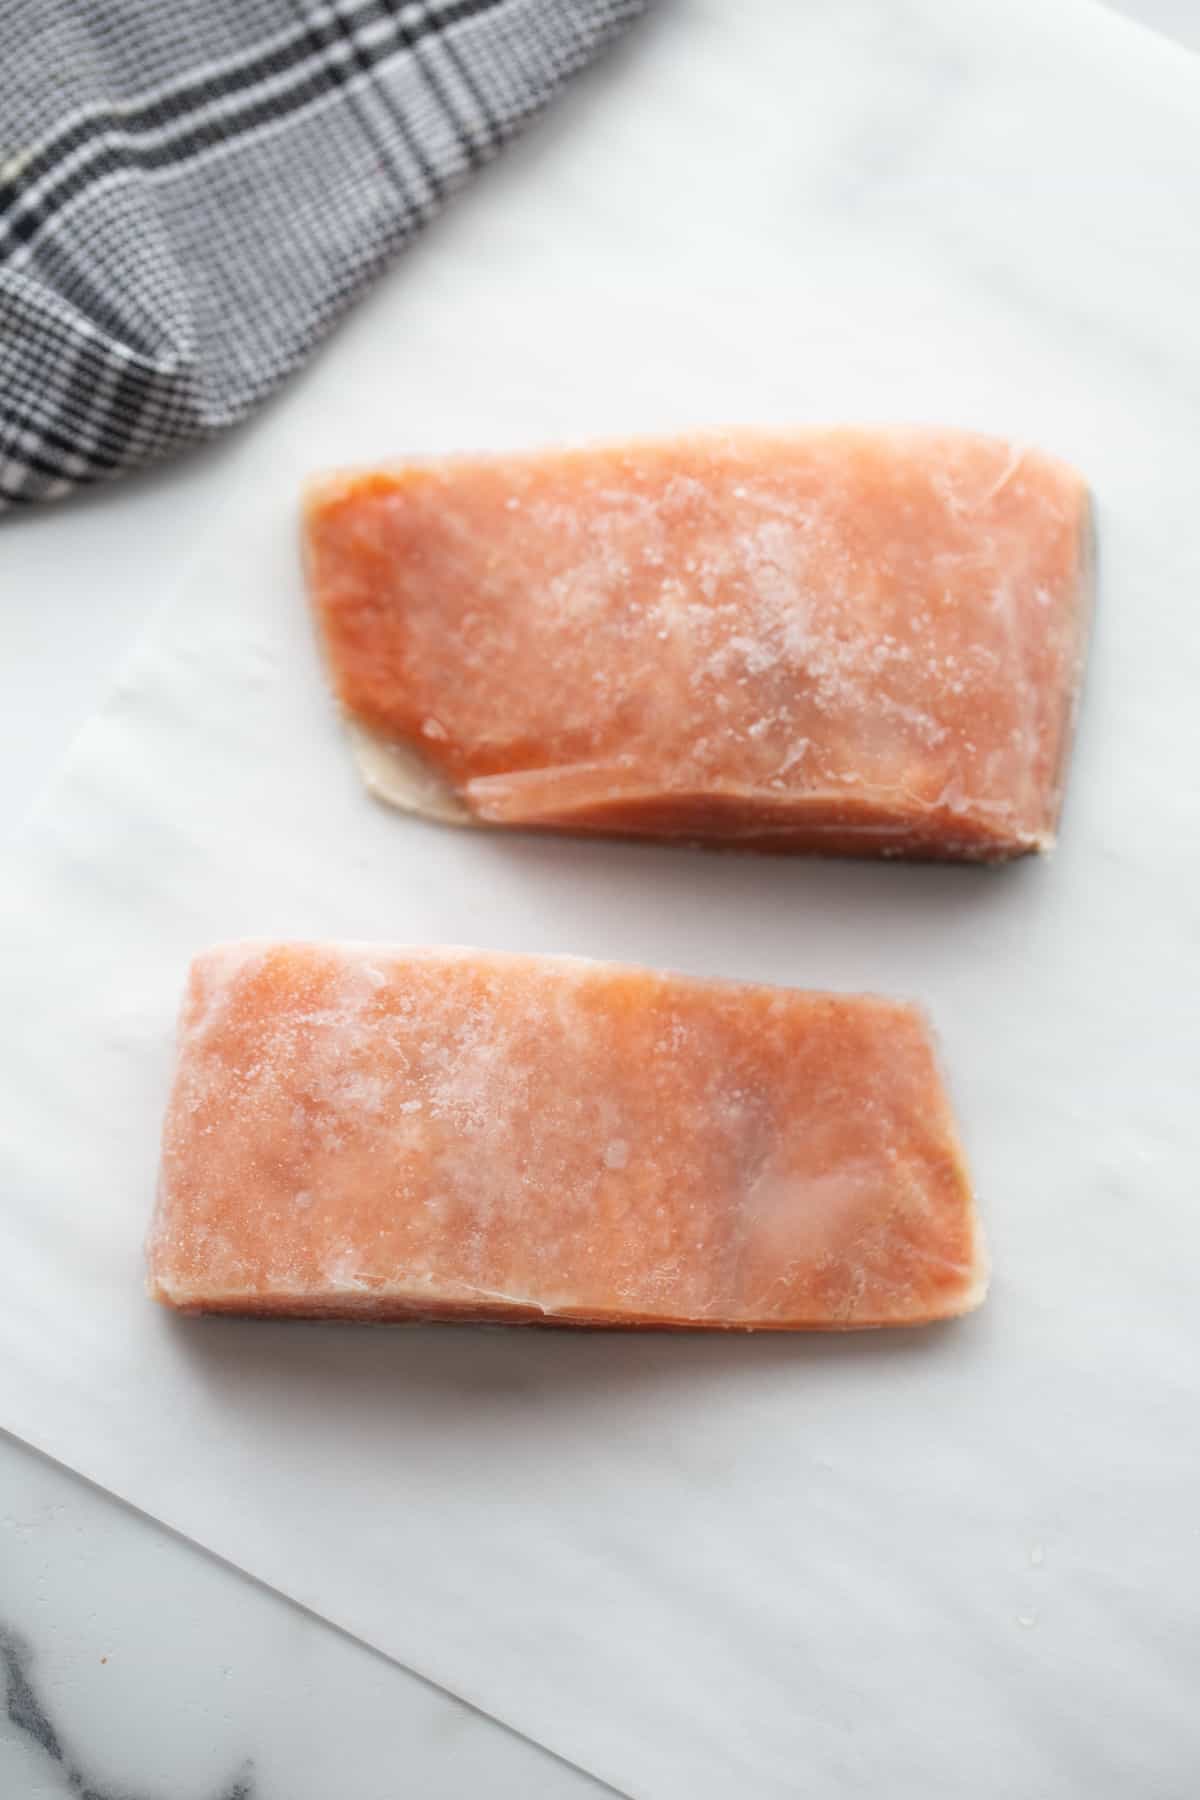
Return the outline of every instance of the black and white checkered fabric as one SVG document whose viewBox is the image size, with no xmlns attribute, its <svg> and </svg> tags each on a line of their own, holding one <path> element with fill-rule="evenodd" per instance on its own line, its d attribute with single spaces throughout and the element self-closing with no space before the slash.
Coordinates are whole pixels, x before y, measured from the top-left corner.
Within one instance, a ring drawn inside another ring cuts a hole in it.
<svg viewBox="0 0 1200 1800">
<path fill-rule="evenodd" d="M 0 0 L 0 506 L 52 497 L 131 469 L 236 423 L 303 359 L 348 304 L 449 194 L 640 10 L 643 0 L 111 0 Z"/>
</svg>

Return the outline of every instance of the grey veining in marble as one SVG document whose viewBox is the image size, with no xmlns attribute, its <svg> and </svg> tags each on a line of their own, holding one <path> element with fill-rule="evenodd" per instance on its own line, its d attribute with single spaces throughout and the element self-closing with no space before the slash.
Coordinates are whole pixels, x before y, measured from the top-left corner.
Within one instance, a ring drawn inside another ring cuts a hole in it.
<svg viewBox="0 0 1200 1800">
<path fill-rule="evenodd" d="M 0 1666 L 3 1670 L 5 1690 L 5 1715 L 9 1726 L 24 1737 L 60 1775 L 67 1791 L 85 1800 L 133 1800 L 131 1793 L 93 1780 L 86 1766 L 77 1762 L 69 1752 L 37 1689 L 36 1656 L 32 1644 L 0 1621 Z M 256 1800 L 253 1764 L 248 1761 L 214 1800 Z"/>
<path fill-rule="evenodd" d="M 232 1570 L 0 1432 L 0 1800 L 228 1800 L 456 1800 L 475 1793 L 492 1800 L 583 1800 L 606 1792 L 600 1785 Z"/>
<path fill-rule="evenodd" d="M 68 1792 L 79 1795 L 79 1800 L 134 1800 L 130 1793 L 93 1782 L 86 1768 L 77 1764 L 68 1751 L 38 1692 L 36 1684 L 35 1654 L 31 1645 L 17 1633 L 0 1622 L 0 1660 L 5 1682 L 5 1715 L 9 1725 L 32 1743 L 48 1763 L 55 1766 Z M 255 1788 L 252 1764 L 247 1763 L 215 1800 L 254 1800 Z"/>
</svg>

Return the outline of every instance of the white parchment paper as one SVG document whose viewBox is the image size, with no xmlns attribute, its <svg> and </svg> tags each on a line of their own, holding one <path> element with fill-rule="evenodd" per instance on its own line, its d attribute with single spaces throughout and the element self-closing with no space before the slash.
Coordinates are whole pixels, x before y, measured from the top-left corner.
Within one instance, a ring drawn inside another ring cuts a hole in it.
<svg viewBox="0 0 1200 1800">
<path fill-rule="evenodd" d="M 1200 723 L 1200 68 L 1083 0 L 850 0 L 837 5 L 669 0 L 602 70 L 463 198 L 230 457 L 208 547 L 31 825 L 6 888 L 0 978 L 2 1129 L 0 1424 L 632 1795 L 678 1800 L 794 1795 L 1163 1797 L 1191 1793 L 1199 1751 L 1198 1502 L 1197 753 Z M 932 419 L 1026 438 L 1079 463 L 1098 494 L 1102 579 L 1095 645 L 1059 851 L 1003 871 L 807 863 L 443 830 L 391 814 L 363 795 L 318 669 L 297 572 L 294 497 L 310 469 L 386 456 L 720 421 Z M 141 1255 L 183 970 L 194 949 L 220 937 L 267 934 L 458 942 L 606 956 L 753 979 L 914 995 L 935 1015 L 996 1263 L 988 1307 L 956 1328 L 845 1339 L 648 1338 L 173 1320 L 142 1298 Z"/>
</svg>

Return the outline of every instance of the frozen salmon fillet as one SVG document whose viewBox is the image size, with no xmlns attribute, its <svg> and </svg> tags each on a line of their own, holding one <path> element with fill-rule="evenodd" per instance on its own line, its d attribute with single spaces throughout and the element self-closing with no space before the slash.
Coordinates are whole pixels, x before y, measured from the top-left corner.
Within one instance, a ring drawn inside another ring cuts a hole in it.
<svg viewBox="0 0 1200 1800">
<path fill-rule="evenodd" d="M 789 851 L 996 860 L 1049 847 L 1055 834 L 1081 682 L 1090 608 L 1090 506 L 1084 481 L 1064 463 L 1003 441 L 944 429 L 840 429 L 718 432 L 669 441 L 525 454 L 459 456 L 319 479 L 306 495 L 304 534 L 310 588 L 328 668 L 369 787 L 398 806 L 463 823 L 618 833 Z"/>
<path fill-rule="evenodd" d="M 569 958 L 365 945 L 245 943 L 213 949 L 194 962 L 181 1020 L 178 1063 L 165 1123 L 159 1202 L 149 1240 L 150 1293 L 181 1310 L 382 1320 L 436 1319 L 622 1326 L 831 1329 L 917 1324 L 965 1313 L 984 1297 L 984 1257 L 962 1154 L 922 1014 L 904 1003 L 703 980 Z"/>
</svg>

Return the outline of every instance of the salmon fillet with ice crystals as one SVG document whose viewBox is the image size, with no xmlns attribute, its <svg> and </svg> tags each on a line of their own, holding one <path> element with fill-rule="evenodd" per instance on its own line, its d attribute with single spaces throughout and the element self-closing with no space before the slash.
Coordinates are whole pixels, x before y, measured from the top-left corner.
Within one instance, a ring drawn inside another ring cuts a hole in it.
<svg viewBox="0 0 1200 1800">
<path fill-rule="evenodd" d="M 165 1126 L 159 1202 L 149 1241 L 150 1292 L 185 1310 L 392 1320 L 411 1318 L 760 1329 L 830 1329 L 915 1324 L 964 1313 L 984 1297 L 985 1263 L 961 1151 L 922 1015 L 904 1003 L 703 980 L 569 958 L 385 946 L 251 943 L 213 949 L 194 963 L 182 1015 L 178 1063 Z"/>
<path fill-rule="evenodd" d="M 1081 680 L 1090 605 L 1090 513 L 1084 481 L 1061 461 L 995 439 L 944 430 L 809 429 L 785 433 L 739 431 L 603 448 L 450 458 L 318 480 L 306 497 L 305 540 L 311 591 L 329 669 L 370 788 L 408 809 L 468 823 L 611 832 L 793 851 L 1001 860 L 1053 842 Z"/>
</svg>

